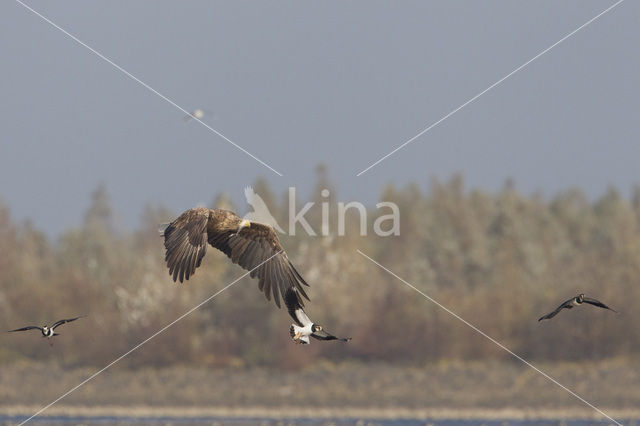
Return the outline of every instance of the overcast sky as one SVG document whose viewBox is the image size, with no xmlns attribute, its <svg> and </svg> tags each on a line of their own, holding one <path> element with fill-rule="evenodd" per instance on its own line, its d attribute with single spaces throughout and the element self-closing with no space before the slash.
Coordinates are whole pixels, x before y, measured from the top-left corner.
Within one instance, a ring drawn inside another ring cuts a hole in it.
<svg viewBox="0 0 640 426">
<path fill-rule="evenodd" d="M 284 175 L 279 176 L 195 121 L 184 123 L 183 113 L 14 1 L 0 2 L 0 128 L 0 199 L 10 207 L 13 219 L 31 218 L 35 225 L 53 235 L 80 223 L 94 188 L 105 182 L 116 211 L 126 227 L 137 227 L 144 203 L 162 203 L 177 213 L 226 191 L 244 208 L 242 188 L 261 176 L 267 178 L 278 194 L 295 185 L 302 194 L 310 195 L 317 163 L 326 163 L 341 200 L 377 201 L 384 184 L 416 181 L 425 189 L 431 176 L 445 178 L 462 171 L 469 187 L 498 190 L 510 176 L 521 191 L 548 194 L 576 185 L 595 197 L 613 184 L 626 194 L 640 179 L 640 2 L 626 1 L 358 178 L 356 174 L 613 4 L 607 1 L 452 1 L 386 2 L 112 1 L 105 2 L 25 0 L 27 4 L 182 107 L 207 109 L 204 121 Z"/>
</svg>

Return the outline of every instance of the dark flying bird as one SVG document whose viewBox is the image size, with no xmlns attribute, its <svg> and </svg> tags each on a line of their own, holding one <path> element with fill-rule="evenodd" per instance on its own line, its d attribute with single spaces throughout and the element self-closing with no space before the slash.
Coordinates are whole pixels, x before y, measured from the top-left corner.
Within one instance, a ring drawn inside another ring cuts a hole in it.
<svg viewBox="0 0 640 426">
<path fill-rule="evenodd" d="M 164 243 L 166 250 L 165 260 L 174 281 L 178 280 L 182 282 L 190 277 L 200 265 L 207 249 L 207 243 L 226 254 L 232 261 L 246 270 L 251 270 L 250 277 L 259 279 L 258 287 L 269 301 L 273 295 L 274 303 L 280 308 L 280 296 L 284 297 L 286 290 L 294 288 L 298 291 L 294 294 L 302 305 L 301 295 L 308 300 L 310 300 L 301 285 L 308 285 L 289 260 L 281 245 L 274 229 L 270 226 L 240 218 L 234 213 L 226 210 L 202 208 L 188 209 L 171 223 L 160 227 L 160 232 L 164 237 Z"/>
<path fill-rule="evenodd" d="M 35 326 L 29 326 L 9 331 L 9 332 L 28 331 L 26 330 L 39 329 L 41 332 L 43 337 L 50 339 L 51 337 L 60 335 L 54 332 L 55 328 L 63 324 L 74 321 L 85 316 L 80 316 L 73 318 L 67 319 L 63 319 L 56 321 L 53 325 L 49 326 L 45 325 L 41 327 Z M 49 340 L 49 344 L 52 345 L 52 342 Z"/>
<path fill-rule="evenodd" d="M 539 318 L 538 321 L 540 321 L 553 318 L 556 315 L 563 309 L 572 309 L 574 306 L 578 306 L 584 303 L 586 303 L 602 308 L 610 310 L 617 313 L 617 312 L 603 303 L 595 299 L 587 297 L 583 294 L 579 294 L 579 295 L 568 300 L 564 302 L 557 308 L 554 311 Z"/>
<path fill-rule="evenodd" d="M 290 330 L 290 335 L 295 343 L 302 344 L 310 344 L 309 336 L 319 340 L 337 340 L 347 342 L 352 338 L 340 338 L 330 334 L 323 330 L 323 327 L 312 322 L 303 310 L 303 305 L 300 301 L 300 297 L 296 294 L 297 290 L 294 288 L 289 288 L 284 296 L 285 305 L 287 306 L 290 315 L 296 323 L 291 325 Z"/>
</svg>

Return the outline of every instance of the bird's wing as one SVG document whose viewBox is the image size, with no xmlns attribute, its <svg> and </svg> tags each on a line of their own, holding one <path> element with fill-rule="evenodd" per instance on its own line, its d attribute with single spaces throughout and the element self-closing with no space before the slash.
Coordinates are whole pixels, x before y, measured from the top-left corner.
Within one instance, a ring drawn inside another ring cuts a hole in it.
<svg viewBox="0 0 640 426">
<path fill-rule="evenodd" d="M 277 235 L 272 227 L 252 221 L 251 226 L 243 228 L 238 232 L 226 232 L 208 235 L 208 240 L 210 244 L 225 253 L 235 263 L 247 270 L 251 271 L 250 277 L 259 279 L 259 289 L 264 292 L 267 300 L 271 300 L 271 294 L 276 304 L 280 308 L 280 295 L 284 300 L 286 291 L 291 288 L 298 290 L 295 294 L 301 307 L 304 306 L 302 297 L 309 299 L 302 286 L 308 285 L 289 260 L 279 241 Z"/>
<path fill-rule="evenodd" d="M 169 269 L 169 274 L 173 276 L 174 281 L 179 280 L 181 283 L 195 273 L 196 268 L 200 266 L 202 259 L 206 253 L 207 247 L 207 226 L 210 210 L 206 208 L 195 208 L 186 211 L 166 227 L 162 233 L 164 237 L 164 244 L 166 249 L 165 260 Z"/>
<path fill-rule="evenodd" d="M 290 315 L 298 326 L 304 327 L 312 323 L 304 311 L 302 306 L 300 302 L 300 299 L 295 288 L 288 288 L 284 296 L 284 301 Z"/>
<path fill-rule="evenodd" d="M 562 309 L 571 307 L 571 303 L 573 299 L 570 299 L 564 302 L 553 311 L 539 318 L 538 321 L 541 321 L 546 319 L 550 319 L 557 315 Z"/>
<path fill-rule="evenodd" d="M 610 310 L 617 313 L 618 312 L 596 299 L 591 298 L 587 297 L 584 297 L 582 302 L 586 303 L 599 307 Z"/>
<path fill-rule="evenodd" d="M 345 342 L 347 342 L 351 340 L 351 338 L 343 338 L 337 337 L 323 330 L 322 330 L 311 333 L 311 337 L 312 337 L 318 340 L 337 340 Z"/>
<path fill-rule="evenodd" d="M 85 315 L 81 316 L 68 319 L 62 319 L 58 321 L 57 321 L 49 328 L 53 329 L 63 324 L 77 320 L 77 319 L 85 317 Z"/>
<path fill-rule="evenodd" d="M 42 328 L 37 326 L 29 326 L 21 328 L 17 329 L 7 331 L 9 332 L 14 332 L 30 330 L 34 329 L 38 329 L 42 331 Z"/>
</svg>

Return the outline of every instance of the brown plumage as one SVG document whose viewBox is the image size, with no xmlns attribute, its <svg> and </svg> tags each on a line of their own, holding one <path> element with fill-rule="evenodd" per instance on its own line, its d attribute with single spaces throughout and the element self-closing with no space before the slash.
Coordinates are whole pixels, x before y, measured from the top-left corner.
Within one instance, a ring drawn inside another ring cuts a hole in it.
<svg viewBox="0 0 640 426">
<path fill-rule="evenodd" d="M 252 270 L 250 277 L 259 279 L 259 288 L 270 301 L 273 294 L 274 303 L 280 308 L 280 296 L 284 297 L 288 288 L 296 288 L 301 295 L 309 300 L 301 284 L 308 285 L 294 267 L 283 249 L 273 228 L 267 225 L 246 221 L 230 211 L 204 208 L 194 208 L 186 211 L 161 230 L 166 250 L 165 260 L 174 281 L 188 280 L 200 265 L 207 249 L 207 243 L 223 252 L 235 263 L 247 270 Z"/>
</svg>

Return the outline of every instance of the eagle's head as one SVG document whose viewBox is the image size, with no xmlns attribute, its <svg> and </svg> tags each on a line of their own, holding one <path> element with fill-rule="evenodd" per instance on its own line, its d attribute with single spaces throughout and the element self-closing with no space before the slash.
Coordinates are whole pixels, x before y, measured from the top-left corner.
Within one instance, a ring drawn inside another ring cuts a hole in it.
<svg viewBox="0 0 640 426">
<path fill-rule="evenodd" d="M 323 329 L 321 325 L 314 324 L 312 328 L 312 332 L 315 332 L 322 331 L 322 329 Z"/>
<path fill-rule="evenodd" d="M 583 294 L 579 294 L 576 299 L 577 302 L 579 303 L 583 303 L 583 302 L 585 295 Z"/>
</svg>

